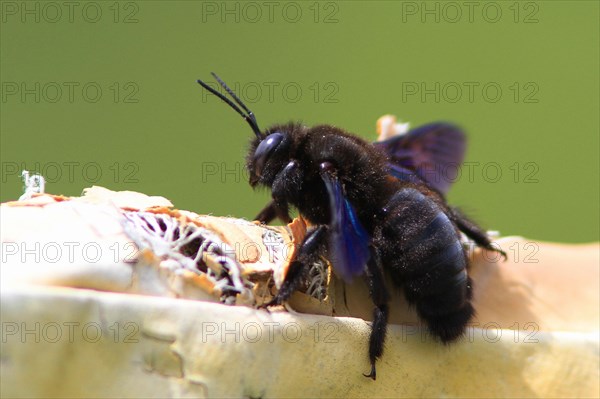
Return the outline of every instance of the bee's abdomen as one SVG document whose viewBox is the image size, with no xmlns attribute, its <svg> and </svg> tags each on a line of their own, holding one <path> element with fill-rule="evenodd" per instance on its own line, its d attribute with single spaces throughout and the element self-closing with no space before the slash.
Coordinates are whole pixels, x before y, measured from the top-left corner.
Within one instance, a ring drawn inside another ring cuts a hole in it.
<svg viewBox="0 0 600 399">
<path fill-rule="evenodd" d="M 431 333 L 445 342 L 452 341 L 460 336 L 474 312 L 470 302 L 471 294 L 471 283 L 466 271 L 467 261 L 465 252 L 460 242 L 458 231 L 442 209 L 430 198 L 413 188 L 403 188 L 392 197 L 387 206 L 387 216 L 380 233 L 376 239 L 384 241 L 378 245 L 382 252 L 382 258 L 397 285 L 403 288 L 408 301 L 415 306 L 420 317 L 427 322 Z"/>
</svg>

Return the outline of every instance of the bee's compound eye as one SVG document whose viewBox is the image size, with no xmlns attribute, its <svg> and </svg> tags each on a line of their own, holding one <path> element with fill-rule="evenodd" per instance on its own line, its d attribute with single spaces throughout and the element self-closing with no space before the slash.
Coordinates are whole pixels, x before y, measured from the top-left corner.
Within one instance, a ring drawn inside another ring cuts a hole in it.
<svg viewBox="0 0 600 399">
<path fill-rule="evenodd" d="M 260 143 L 256 149 L 253 159 L 254 163 L 255 172 L 257 176 L 260 176 L 263 168 L 265 164 L 269 157 L 284 139 L 284 134 L 276 132 L 269 135 L 264 139 Z"/>
<path fill-rule="evenodd" d="M 272 133 L 263 140 L 259 146 L 259 149 L 263 144 L 267 149 L 269 148 L 273 148 L 277 146 L 283 139 L 283 137 L 284 137 L 282 133 Z"/>
</svg>

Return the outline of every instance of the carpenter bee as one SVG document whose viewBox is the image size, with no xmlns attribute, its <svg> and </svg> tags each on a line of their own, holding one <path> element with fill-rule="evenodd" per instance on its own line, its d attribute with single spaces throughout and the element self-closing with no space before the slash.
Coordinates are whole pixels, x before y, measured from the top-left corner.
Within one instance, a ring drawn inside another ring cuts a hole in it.
<svg viewBox="0 0 600 399">
<path fill-rule="evenodd" d="M 465 136 L 457 127 L 443 123 L 431 124 L 381 142 L 372 144 L 339 128 L 328 125 L 309 127 L 296 123 L 276 125 L 261 132 L 254 115 L 222 80 L 213 73 L 214 77 L 232 99 L 198 79 L 201 86 L 221 99 L 242 116 L 252 129 L 256 137 L 251 141 L 246 161 L 250 185 L 255 188 L 261 186 L 271 189 L 272 200 L 255 218 L 266 224 L 277 218 L 290 222 L 289 209 L 293 206 L 311 226 L 291 263 L 285 279 L 274 299 L 262 306 L 268 307 L 283 304 L 302 283 L 309 266 L 324 256 L 330 260 L 336 274 L 347 282 L 358 276 L 365 275 L 374 306 L 372 327 L 368 351 L 371 368 L 366 376 L 376 380 L 376 360 L 382 356 L 389 311 L 389 293 L 384 281 L 384 274 L 389 274 L 392 282 L 399 287 L 433 336 L 447 344 L 462 336 L 468 323 L 474 314 L 472 303 L 472 282 L 467 273 L 468 255 L 460 240 L 461 231 L 483 248 L 496 251 L 486 233 L 457 210 L 447 205 L 444 196 L 451 182 L 439 173 L 445 166 L 462 164 L 465 148 Z"/>
</svg>

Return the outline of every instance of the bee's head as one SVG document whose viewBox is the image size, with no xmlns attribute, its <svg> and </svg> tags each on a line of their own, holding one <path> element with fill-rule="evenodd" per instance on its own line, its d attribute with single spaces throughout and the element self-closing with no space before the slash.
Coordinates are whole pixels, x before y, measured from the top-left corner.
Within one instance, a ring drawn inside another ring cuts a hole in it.
<svg viewBox="0 0 600 399">
<path fill-rule="evenodd" d="M 247 166 L 250 176 L 250 183 L 253 187 L 259 184 L 269 186 L 271 185 L 277 173 L 286 165 L 289 160 L 288 154 L 291 142 L 291 135 L 298 126 L 293 124 L 277 126 L 267 129 L 264 133 L 260 131 L 256 119 L 254 115 L 225 83 L 215 74 L 211 74 L 232 98 L 235 103 L 209 85 L 198 79 L 198 83 L 207 90 L 218 97 L 242 116 L 250 126 L 256 137 L 252 139 L 247 159 Z"/>
<path fill-rule="evenodd" d="M 250 176 L 249 181 L 251 186 L 263 185 L 270 187 L 278 173 L 283 170 L 290 161 L 292 153 L 295 151 L 292 149 L 298 146 L 294 144 L 295 138 L 305 129 L 300 123 L 289 123 L 282 125 L 275 125 L 267 129 L 263 134 L 261 138 L 255 138 L 251 141 L 246 159 L 246 164 Z"/>
</svg>

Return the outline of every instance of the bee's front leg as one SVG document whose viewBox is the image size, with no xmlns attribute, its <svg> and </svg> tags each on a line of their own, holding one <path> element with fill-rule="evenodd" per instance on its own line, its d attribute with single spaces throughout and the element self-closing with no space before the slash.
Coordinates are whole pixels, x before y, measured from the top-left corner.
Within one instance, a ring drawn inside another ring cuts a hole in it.
<svg viewBox="0 0 600 399">
<path fill-rule="evenodd" d="M 318 261 L 325 245 L 327 234 L 327 225 L 319 225 L 307 234 L 299 248 L 297 254 L 294 259 L 290 264 L 289 268 L 282 285 L 275 297 L 270 301 L 258 307 L 263 308 L 279 305 L 286 301 L 295 292 L 305 276 L 308 266 Z"/>
<path fill-rule="evenodd" d="M 300 189 L 303 179 L 303 173 L 297 161 L 291 160 L 281 172 L 276 177 L 271 187 L 271 192 L 273 200 L 259 213 L 255 219 L 263 223 L 268 224 L 277 217 L 285 223 L 290 223 L 292 220 L 289 214 L 289 207 L 288 203 Z"/>
<path fill-rule="evenodd" d="M 286 202 L 282 205 L 277 205 L 276 200 L 271 200 L 255 218 L 254 220 L 258 221 L 265 224 L 269 224 L 271 222 L 277 217 L 285 223 L 290 223 L 292 220 L 289 214 L 289 209 Z"/>
</svg>

